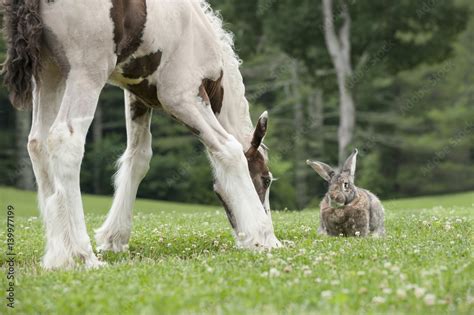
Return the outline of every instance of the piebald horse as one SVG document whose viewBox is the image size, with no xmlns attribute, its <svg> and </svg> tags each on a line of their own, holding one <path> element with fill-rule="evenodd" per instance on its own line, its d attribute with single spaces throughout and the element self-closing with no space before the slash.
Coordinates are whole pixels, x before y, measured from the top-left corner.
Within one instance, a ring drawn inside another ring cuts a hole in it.
<svg viewBox="0 0 474 315">
<path fill-rule="evenodd" d="M 32 108 L 32 126 L 28 142 L 28 148 L 38 187 L 38 198 L 46 232 L 46 248 L 42 263 L 46 269 L 71 268 L 80 259 L 88 269 L 103 265 L 94 254 L 85 224 L 79 180 L 86 136 L 94 115 L 101 91 L 107 82 L 124 89 L 127 136 L 127 147 L 119 162 L 119 168 L 115 178 L 115 191 L 113 203 L 106 219 L 95 235 L 99 250 L 119 252 L 127 249 L 131 233 L 133 207 L 138 187 L 147 172 L 152 155 L 150 125 L 152 109 L 161 109 L 189 128 L 205 144 L 215 177 L 214 190 L 223 204 L 235 234 L 237 245 L 242 248 L 274 248 L 282 246 L 275 236 L 270 213 L 269 192 L 272 176 L 267 165 L 268 155 L 262 140 L 266 134 L 268 115 L 263 113 L 254 129 L 251 121 L 238 59 L 233 49 L 232 36 L 223 29 L 221 20 L 204 0 L 171 1 L 166 0 L 5 0 L 5 32 L 8 48 L 7 60 L 4 65 L 4 76 L 12 104 L 17 108 Z"/>
</svg>

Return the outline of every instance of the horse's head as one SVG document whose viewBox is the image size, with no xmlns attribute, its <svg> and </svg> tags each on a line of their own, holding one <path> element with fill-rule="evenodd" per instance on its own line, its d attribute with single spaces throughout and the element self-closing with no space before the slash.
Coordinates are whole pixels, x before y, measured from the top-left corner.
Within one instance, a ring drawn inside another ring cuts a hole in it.
<svg viewBox="0 0 474 315">
<path fill-rule="evenodd" d="M 268 113 L 265 111 L 260 117 L 255 128 L 251 142 L 250 148 L 248 150 L 245 154 L 248 164 L 250 175 L 257 193 L 264 207 L 266 212 L 270 212 L 270 205 L 269 198 L 270 188 L 273 178 L 268 166 L 268 149 L 262 142 L 267 130 L 268 118 Z"/>
</svg>

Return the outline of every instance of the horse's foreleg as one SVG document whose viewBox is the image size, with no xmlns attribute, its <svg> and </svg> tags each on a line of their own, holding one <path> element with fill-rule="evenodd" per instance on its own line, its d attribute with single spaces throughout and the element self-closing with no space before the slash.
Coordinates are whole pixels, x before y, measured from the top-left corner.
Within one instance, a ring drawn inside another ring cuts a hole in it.
<svg viewBox="0 0 474 315">
<path fill-rule="evenodd" d="M 65 87 L 65 79 L 58 69 L 52 63 L 44 63 L 43 66 L 41 82 L 41 88 L 36 88 L 34 92 L 33 105 L 33 113 L 31 130 L 28 139 L 28 150 L 35 176 L 38 192 L 38 198 L 39 208 L 42 215 L 44 214 L 46 199 L 54 193 L 54 185 L 50 170 L 51 166 L 49 162 L 47 144 L 47 139 L 49 130 L 55 119 L 59 110 Z"/>
<path fill-rule="evenodd" d="M 215 190 L 225 206 L 236 236 L 238 246 L 248 248 L 270 248 L 282 246 L 274 234 L 271 218 L 267 215 L 254 187 L 249 173 L 247 160 L 244 154 L 244 150 L 241 144 L 221 126 L 209 105 L 204 103 L 195 96 L 183 96 L 179 103 L 173 95 L 168 98 L 164 95 L 163 102 L 165 109 L 186 125 L 197 134 L 205 145 L 209 153 L 210 160 L 214 170 L 215 180 Z"/>
<path fill-rule="evenodd" d="M 151 110 L 147 108 L 132 95 L 125 91 L 126 105 L 127 147 L 118 163 L 119 169 L 115 176 L 115 192 L 113 204 L 106 219 L 101 228 L 96 231 L 96 241 L 100 250 L 110 250 L 118 252 L 127 250 L 129 240 L 131 232 L 132 220 L 132 212 L 139 184 L 145 176 L 148 171 L 150 161 L 152 156 L 150 124 L 151 118 Z"/>
<path fill-rule="evenodd" d="M 86 228 L 80 190 L 80 168 L 84 152 L 84 146 L 87 132 L 93 118 L 100 92 L 106 81 L 106 75 L 99 79 L 100 74 L 84 71 L 72 70 L 68 75 L 64 96 L 57 116 L 48 134 L 47 144 L 52 175 L 54 182 L 54 193 L 47 199 L 44 214 L 47 240 L 46 245 L 46 253 L 43 259 L 43 266 L 48 269 L 65 268 L 72 267 L 75 263 L 74 259 L 79 258 L 85 262 L 86 267 L 92 268 L 101 265 L 93 252 Z"/>
</svg>

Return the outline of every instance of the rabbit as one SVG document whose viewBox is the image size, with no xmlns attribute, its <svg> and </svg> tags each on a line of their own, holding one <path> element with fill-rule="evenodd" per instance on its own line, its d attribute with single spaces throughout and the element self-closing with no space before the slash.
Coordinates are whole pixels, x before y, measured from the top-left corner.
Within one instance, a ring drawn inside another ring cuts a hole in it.
<svg viewBox="0 0 474 315">
<path fill-rule="evenodd" d="M 307 160 L 306 163 L 310 166 L 324 179 L 329 183 L 329 188 L 324 198 L 320 204 L 320 226 L 317 232 L 321 235 L 340 236 L 366 236 L 370 235 L 380 237 L 385 235 L 384 218 L 384 208 L 381 202 L 374 194 L 367 190 L 354 186 L 354 180 L 358 150 L 356 148 L 346 161 L 340 171 L 335 170 L 325 163 Z"/>
</svg>

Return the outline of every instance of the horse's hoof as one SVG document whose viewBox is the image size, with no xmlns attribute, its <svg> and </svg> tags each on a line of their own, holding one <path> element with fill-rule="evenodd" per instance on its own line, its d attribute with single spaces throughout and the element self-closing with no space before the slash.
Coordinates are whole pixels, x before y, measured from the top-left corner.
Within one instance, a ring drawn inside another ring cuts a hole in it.
<svg viewBox="0 0 474 315">
<path fill-rule="evenodd" d="M 126 252 L 128 251 L 128 237 L 124 237 L 119 233 L 109 233 L 98 230 L 96 233 L 95 237 L 97 244 L 97 251 L 102 252 L 110 251 L 115 253 Z"/>
<path fill-rule="evenodd" d="M 92 256 L 86 259 L 85 260 L 85 268 L 88 269 L 98 269 L 107 265 L 107 263 L 103 261 L 101 261 L 94 255 L 92 255 Z"/>
</svg>

